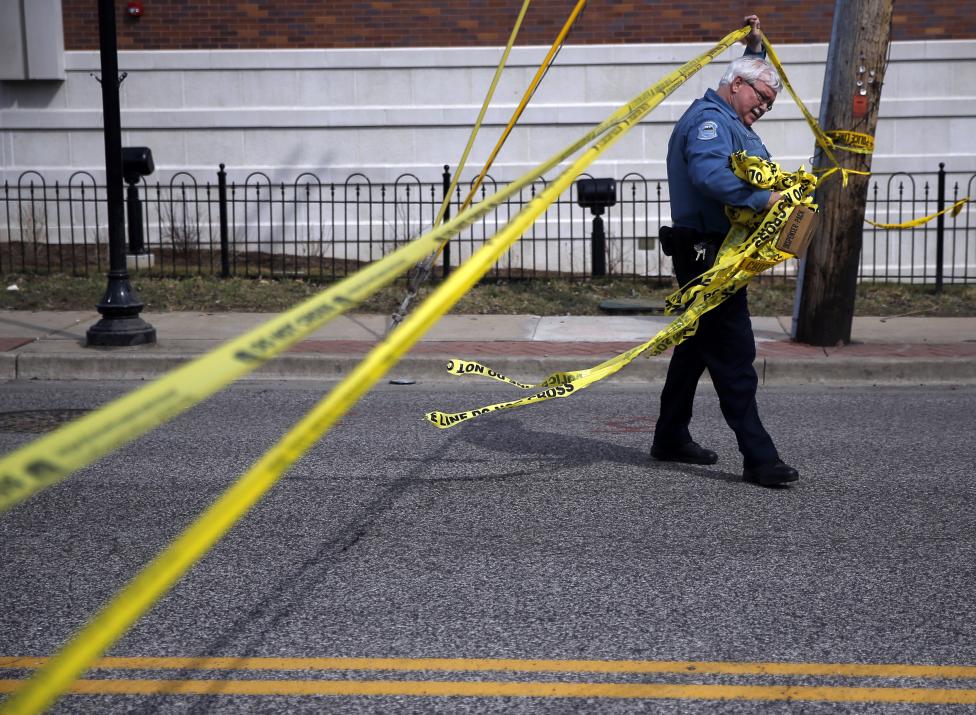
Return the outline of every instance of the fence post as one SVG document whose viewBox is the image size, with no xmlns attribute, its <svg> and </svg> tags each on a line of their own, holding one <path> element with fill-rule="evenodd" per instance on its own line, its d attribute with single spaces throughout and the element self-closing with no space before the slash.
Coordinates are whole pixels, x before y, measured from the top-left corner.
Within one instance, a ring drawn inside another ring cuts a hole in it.
<svg viewBox="0 0 976 715">
<path fill-rule="evenodd" d="M 220 231 L 220 248 L 221 278 L 227 278 L 230 276 L 228 235 L 227 188 L 225 166 L 222 162 L 219 166 L 218 177 L 218 196 Z"/>
<path fill-rule="evenodd" d="M 449 193 L 451 182 L 451 176 L 448 164 L 443 165 L 444 171 L 442 175 L 443 197 L 447 199 L 447 203 L 443 219 L 445 223 L 450 220 L 451 215 Z M 443 265 L 442 274 L 445 279 L 450 275 L 450 264 L 451 248 L 450 240 L 444 244 L 443 253 Z"/>
<path fill-rule="evenodd" d="M 937 218 L 936 275 L 936 283 L 935 292 L 940 293 L 943 288 L 944 235 L 944 214 L 940 214 Z M 937 196 L 937 211 L 942 212 L 945 207 L 945 164 L 940 162 L 939 166 Z"/>
</svg>

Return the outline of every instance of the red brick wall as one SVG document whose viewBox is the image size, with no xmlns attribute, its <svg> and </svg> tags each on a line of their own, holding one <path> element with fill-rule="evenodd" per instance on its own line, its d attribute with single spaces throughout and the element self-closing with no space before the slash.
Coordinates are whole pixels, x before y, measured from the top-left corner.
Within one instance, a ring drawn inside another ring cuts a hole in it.
<svg viewBox="0 0 976 715">
<path fill-rule="evenodd" d="M 143 0 L 145 15 L 137 20 L 126 16 L 126 0 L 117 0 L 119 49 L 244 49 L 461 46 L 504 46 L 522 3 L 518 0 Z M 756 11 L 773 43 L 826 42 L 829 38 L 834 0 L 795 0 L 772 2 L 742 2 L 590 0 L 568 41 L 573 44 L 716 41 L 736 27 L 748 10 Z M 976 15 L 969 0 L 899 0 L 894 4 L 893 40 L 950 39 L 976 39 Z M 573 0 L 533 0 L 516 44 L 549 45 L 574 5 Z M 63 0 L 65 44 L 68 50 L 98 49 L 97 0 Z"/>
</svg>

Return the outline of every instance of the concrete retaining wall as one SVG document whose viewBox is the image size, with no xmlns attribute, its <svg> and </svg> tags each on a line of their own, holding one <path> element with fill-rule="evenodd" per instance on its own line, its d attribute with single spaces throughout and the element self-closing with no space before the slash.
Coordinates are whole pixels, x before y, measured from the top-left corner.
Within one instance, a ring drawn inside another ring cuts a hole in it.
<svg viewBox="0 0 976 715">
<path fill-rule="evenodd" d="M 225 162 L 231 180 L 241 181 L 252 170 L 289 180 L 305 169 L 327 181 L 340 180 L 359 170 L 375 182 L 390 181 L 407 170 L 425 181 L 438 181 L 443 163 L 456 165 L 499 57 L 500 48 L 401 48 L 332 50 L 121 51 L 119 68 L 129 74 L 121 86 L 123 144 L 151 146 L 161 181 L 182 170 L 206 174 Z M 976 171 L 976 40 L 898 42 L 892 45 L 880 113 L 874 169 L 881 173 L 935 171 L 942 160 L 949 171 Z M 624 101 L 706 48 L 705 44 L 566 46 L 491 171 L 499 179 L 513 179 L 593 126 Z M 84 168 L 100 178 L 103 156 L 97 52 L 66 52 L 64 81 L 0 81 L 0 178 L 15 182 L 22 172 L 34 168 L 54 179 Z M 685 85 L 601 160 L 591 173 L 621 177 L 632 171 L 651 178 L 663 178 L 666 143 L 673 123 L 692 99 L 717 82 L 726 61 L 742 53 L 737 46 Z M 515 48 L 464 178 L 474 175 L 489 152 L 545 52 L 545 47 Z M 791 100 L 784 94 L 759 129 L 773 155 L 787 167 L 810 161 L 814 140 Z M 777 48 L 794 85 L 814 115 L 818 114 L 827 45 L 811 44 Z"/>
</svg>

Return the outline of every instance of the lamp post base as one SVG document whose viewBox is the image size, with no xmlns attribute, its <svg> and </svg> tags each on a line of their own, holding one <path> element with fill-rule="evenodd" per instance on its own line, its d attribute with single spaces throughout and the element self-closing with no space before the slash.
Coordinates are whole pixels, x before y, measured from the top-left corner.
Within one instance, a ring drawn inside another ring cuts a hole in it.
<svg viewBox="0 0 976 715">
<path fill-rule="evenodd" d="M 86 334 L 87 346 L 130 346 L 156 343 L 156 330 L 138 315 L 144 306 L 135 294 L 129 282 L 127 273 L 110 271 L 107 290 L 97 308 L 103 317 L 94 325 L 89 328 Z"/>
<path fill-rule="evenodd" d="M 156 344 L 156 333 L 155 328 L 137 316 L 128 317 L 105 317 L 89 328 L 86 334 L 87 346 L 91 347 L 114 346 L 132 346 L 146 344 Z"/>
</svg>

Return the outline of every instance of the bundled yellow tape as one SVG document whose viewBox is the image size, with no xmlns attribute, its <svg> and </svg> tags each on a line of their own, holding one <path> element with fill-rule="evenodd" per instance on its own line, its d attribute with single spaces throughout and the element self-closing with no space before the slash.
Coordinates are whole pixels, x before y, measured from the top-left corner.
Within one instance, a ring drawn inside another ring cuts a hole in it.
<svg viewBox="0 0 976 715">
<path fill-rule="evenodd" d="M 681 288 L 666 299 L 668 315 L 682 313 L 650 340 L 591 368 L 577 371 L 553 373 L 536 385 L 519 382 L 477 362 L 452 359 L 448 364 L 449 373 L 460 376 L 475 375 L 505 382 L 521 389 L 535 391 L 532 395 L 457 413 L 429 412 L 424 417 L 438 428 L 448 428 L 488 413 L 570 396 L 590 385 L 617 372 L 641 355 L 655 356 L 695 334 L 700 317 L 743 287 L 756 275 L 795 256 L 776 247 L 777 239 L 798 206 L 816 210 L 812 197 L 817 181 L 816 177 L 803 169 L 790 173 L 782 171 L 776 163 L 739 153 L 729 159 L 737 176 L 757 186 L 781 192 L 782 197 L 768 212 L 758 213 L 746 208 L 726 208 L 732 226 L 721 247 L 714 265 L 693 286 Z"/>
</svg>

